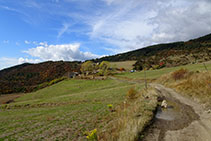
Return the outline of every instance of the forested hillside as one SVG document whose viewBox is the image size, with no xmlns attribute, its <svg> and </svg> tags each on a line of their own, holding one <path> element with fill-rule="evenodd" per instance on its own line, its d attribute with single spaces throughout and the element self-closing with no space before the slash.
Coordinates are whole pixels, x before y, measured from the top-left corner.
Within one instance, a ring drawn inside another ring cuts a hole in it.
<svg viewBox="0 0 211 141">
<path fill-rule="evenodd" d="M 151 46 L 136 50 L 125 53 L 115 55 L 111 56 L 107 56 L 99 59 L 93 60 L 97 62 L 106 61 L 120 61 L 133 60 L 137 60 L 136 65 L 135 63 L 135 68 L 140 70 L 144 67 L 150 68 L 153 66 L 157 66 L 158 68 L 161 64 L 163 68 L 164 67 L 169 67 L 183 65 L 193 63 L 202 62 L 211 60 L 211 34 L 196 39 L 185 42 L 177 42 L 173 43 L 161 44 Z"/>
<path fill-rule="evenodd" d="M 30 92 L 36 89 L 39 89 L 39 87 L 43 87 L 45 85 L 39 85 L 46 82 L 50 82 L 55 79 L 59 78 L 67 74 L 67 72 L 78 71 L 80 71 L 80 62 L 66 62 L 60 61 L 56 62 L 48 61 L 49 62 L 45 62 L 37 64 L 31 64 L 27 63 L 6 69 L 0 71 L 0 94 L 16 93 L 21 92 Z"/>
</svg>

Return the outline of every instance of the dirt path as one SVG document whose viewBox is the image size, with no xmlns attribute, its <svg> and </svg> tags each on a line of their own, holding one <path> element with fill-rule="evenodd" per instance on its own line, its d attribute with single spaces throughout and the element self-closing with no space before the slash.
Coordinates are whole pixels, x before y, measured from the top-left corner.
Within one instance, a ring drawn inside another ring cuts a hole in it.
<svg viewBox="0 0 211 141">
<path fill-rule="evenodd" d="M 152 86 L 156 89 L 159 95 L 164 99 L 166 99 L 170 109 L 164 110 L 158 108 L 158 111 L 156 115 L 155 120 L 151 126 L 147 129 L 144 135 L 145 136 L 143 140 L 150 141 L 164 141 L 162 140 L 171 141 L 211 141 L 211 113 L 209 113 L 203 109 L 201 105 L 193 101 L 182 96 L 174 91 L 175 90 L 170 89 L 158 84 L 153 84 Z"/>
</svg>

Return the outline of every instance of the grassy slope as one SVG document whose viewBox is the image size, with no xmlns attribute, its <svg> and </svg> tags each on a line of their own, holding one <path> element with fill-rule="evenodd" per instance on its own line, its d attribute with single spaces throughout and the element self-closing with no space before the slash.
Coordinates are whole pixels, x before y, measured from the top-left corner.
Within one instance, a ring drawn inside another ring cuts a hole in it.
<svg viewBox="0 0 211 141">
<path fill-rule="evenodd" d="M 171 72 L 175 71 L 181 68 L 185 68 L 189 70 L 194 71 L 198 70 L 203 71 L 205 70 L 204 66 L 201 62 L 200 64 L 195 64 L 180 66 L 178 67 L 166 68 L 155 70 L 148 70 L 146 71 L 147 79 L 156 79 L 163 75 L 168 73 Z M 130 73 L 129 72 L 118 74 L 117 76 L 119 77 L 133 79 L 144 79 L 144 71 L 140 71 L 142 72 Z M 205 63 L 206 65 L 208 70 L 211 70 L 211 62 L 207 62 Z"/>
<path fill-rule="evenodd" d="M 130 136 L 125 136 L 127 132 L 131 133 L 130 137 L 134 136 L 136 131 L 141 131 L 152 115 L 152 111 L 156 105 L 156 98 L 150 97 L 153 100 L 149 102 L 145 101 L 142 96 L 135 101 L 130 102 L 126 102 L 126 108 L 124 112 L 121 111 L 122 107 L 121 108 L 122 103 L 125 99 L 125 96 L 129 88 L 135 85 L 140 90 L 144 85 L 129 83 L 124 81 L 108 80 L 99 80 L 95 81 L 91 80 L 66 80 L 52 86 L 33 93 L 27 94 L 17 99 L 16 102 L 8 105 L 3 105 L 5 110 L 0 110 L 0 139 L 22 139 L 26 140 L 33 139 L 64 139 L 75 140 L 86 139 L 82 132 L 91 130 L 97 127 L 98 133 L 102 133 L 102 138 L 105 138 L 112 134 L 118 138 L 118 136 L 125 138 Z M 193 64 L 195 65 L 190 65 L 172 68 L 168 68 L 157 70 L 147 71 L 148 78 L 153 79 L 160 77 L 163 74 L 183 68 L 187 68 L 190 70 L 204 70 L 203 64 Z M 124 77 L 132 79 L 143 79 L 144 73 L 142 72 L 137 72 L 135 73 L 125 73 L 117 76 L 124 78 Z M 110 113 L 107 107 L 107 104 L 113 104 L 117 112 Z M 141 113 L 143 119 L 136 118 L 136 113 Z M 207 67 L 210 71 L 211 67 L 211 62 L 207 62 Z M 130 125 L 140 125 L 139 127 Z M 131 124 L 127 121 L 131 121 Z M 134 132 L 129 132 L 133 130 Z"/>
<path fill-rule="evenodd" d="M 115 106 L 122 102 L 125 98 L 126 93 L 131 86 L 134 85 L 126 82 L 121 82 L 113 80 L 96 81 L 90 80 L 66 80 L 50 87 L 41 90 L 33 93 L 27 94 L 17 99 L 15 103 L 12 103 L 8 105 L 1 106 L 5 108 L 10 108 L 5 110 L 5 109 L 0 111 L 0 139 L 21 139 L 25 140 L 36 139 L 67 139 L 74 140 L 85 139 L 82 133 L 96 128 L 100 131 L 105 126 L 108 121 L 112 119 L 113 113 L 112 114 L 108 111 L 107 104 L 113 104 L 115 108 Z"/>
<path fill-rule="evenodd" d="M 155 83 L 160 83 L 168 87 L 170 87 L 176 90 L 180 93 L 193 98 L 193 100 L 196 100 L 206 105 L 204 106 L 210 108 L 211 106 L 211 73 L 210 75 L 211 69 L 211 61 L 205 63 L 207 68 L 209 72 L 207 72 L 203 64 L 203 63 L 198 64 L 194 64 L 176 67 L 159 69 L 160 70 L 150 70 L 146 71 L 148 81 L 149 80 L 154 80 L 156 79 Z M 189 70 L 187 71 L 192 71 L 195 73 L 194 74 L 177 81 L 175 81 L 170 74 L 182 68 Z M 131 73 L 126 73 L 118 74 L 117 77 L 131 80 L 135 79 L 136 80 L 143 80 L 144 78 L 144 73 L 142 70 L 141 72 Z M 197 74 L 196 71 L 201 71 Z"/>
<path fill-rule="evenodd" d="M 115 68 L 125 68 L 123 69 L 129 70 L 133 69 L 134 66 L 132 65 L 135 64 L 136 61 L 122 61 L 120 62 L 110 62 L 110 65 Z"/>
</svg>

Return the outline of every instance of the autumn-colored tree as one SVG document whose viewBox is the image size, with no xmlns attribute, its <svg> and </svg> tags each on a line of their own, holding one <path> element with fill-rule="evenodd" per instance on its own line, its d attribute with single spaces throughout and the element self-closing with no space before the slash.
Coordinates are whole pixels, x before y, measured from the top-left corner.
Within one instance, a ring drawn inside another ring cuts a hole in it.
<svg viewBox="0 0 211 141">
<path fill-rule="evenodd" d="M 108 75 L 109 73 L 110 63 L 107 61 L 102 61 L 99 66 L 99 74 L 102 75 Z"/>
<path fill-rule="evenodd" d="M 81 69 L 80 69 L 83 74 L 89 74 L 93 72 L 95 68 L 95 64 L 91 61 L 87 61 L 85 62 L 81 65 Z"/>
</svg>

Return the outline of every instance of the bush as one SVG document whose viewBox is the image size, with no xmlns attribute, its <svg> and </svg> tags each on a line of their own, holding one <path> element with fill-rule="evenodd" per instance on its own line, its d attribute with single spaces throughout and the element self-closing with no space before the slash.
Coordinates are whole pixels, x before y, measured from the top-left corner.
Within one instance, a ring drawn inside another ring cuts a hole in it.
<svg viewBox="0 0 211 141">
<path fill-rule="evenodd" d="M 132 99 L 138 98 L 137 97 L 137 92 L 133 86 L 132 88 L 130 88 L 127 94 L 127 98 Z"/>
<path fill-rule="evenodd" d="M 48 83 L 49 87 L 50 86 L 57 83 L 66 79 L 66 77 L 60 77 L 62 78 L 58 78 L 53 80 Z"/>
<path fill-rule="evenodd" d="M 182 68 L 172 73 L 172 77 L 174 80 L 178 80 L 186 78 L 185 77 L 187 73 L 188 75 L 188 71 L 189 70 L 185 69 Z"/>
</svg>

